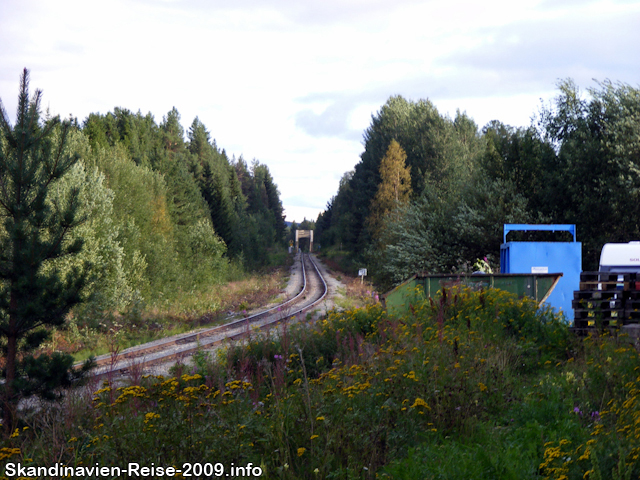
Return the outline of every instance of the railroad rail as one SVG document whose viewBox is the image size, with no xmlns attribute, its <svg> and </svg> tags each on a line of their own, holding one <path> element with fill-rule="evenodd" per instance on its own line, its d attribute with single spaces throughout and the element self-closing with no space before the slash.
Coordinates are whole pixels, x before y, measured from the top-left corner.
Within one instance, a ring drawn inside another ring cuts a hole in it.
<svg viewBox="0 0 640 480">
<path fill-rule="evenodd" d="M 209 349 L 220 345 L 229 340 L 239 340 L 248 336 L 252 329 L 268 330 L 311 309 L 323 300 L 328 292 L 327 284 L 311 255 L 300 254 L 302 281 L 297 295 L 268 309 L 247 317 L 202 330 L 163 339 L 129 348 L 119 353 L 106 354 L 96 358 L 96 368 L 92 371 L 92 376 L 119 375 L 127 375 L 133 368 L 137 369 L 178 360 L 189 356 L 201 349 Z"/>
</svg>

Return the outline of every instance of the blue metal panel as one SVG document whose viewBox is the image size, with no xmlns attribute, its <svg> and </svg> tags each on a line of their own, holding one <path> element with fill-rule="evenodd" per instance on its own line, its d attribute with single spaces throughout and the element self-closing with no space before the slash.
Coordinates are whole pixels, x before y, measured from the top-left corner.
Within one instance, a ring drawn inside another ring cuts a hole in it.
<svg viewBox="0 0 640 480">
<path fill-rule="evenodd" d="M 506 239 L 507 235 L 510 231 L 566 231 L 570 232 L 573 236 L 573 241 L 576 242 L 576 226 L 573 224 L 554 224 L 544 225 L 522 224 L 504 224 L 504 234 L 503 243 L 507 243 Z"/>
<path fill-rule="evenodd" d="M 509 269 L 510 265 L 509 253 L 509 249 L 507 248 L 502 248 L 502 246 L 501 245 L 500 256 L 500 273 L 511 273 Z"/>
<path fill-rule="evenodd" d="M 502 244 L 500 254 L 501 260 L 500 273 L 562 273 L 563 276 L 547 301 L 556 311 L 562 311 L 568 319 L 573 319 L 574 314 L 572 308 L 573 292 L 579 288 L 580 274 L 582 270 L 581 243 L 575 241 L 575 225 L 504 225 L 504 239 L 509 231 L 568 231 L 572 233 L 574 242 L 506 242 Z"/>
</svg>

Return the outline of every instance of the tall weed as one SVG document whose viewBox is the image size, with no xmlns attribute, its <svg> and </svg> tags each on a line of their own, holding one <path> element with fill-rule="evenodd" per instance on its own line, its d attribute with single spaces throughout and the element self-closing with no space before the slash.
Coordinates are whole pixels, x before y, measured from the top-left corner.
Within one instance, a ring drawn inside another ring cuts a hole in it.
<svg viewBox="0 0 640 480">
<path fill-rule="evenodd" d="M 412 312 L 401 318 L 390 317 L 379 305 L 329 315 L 314 325 L 288 325 L 281 331 L 263 335 L 253 331 L 245 343 L 233 345 L 216 356 L 199 355 L 191 373 L 168 379 L 149 377 L 137 385 L 118 389 L 111 384 L 96 392 L 93 414 L 86 417 L 92 426 L 66 429 L 68 448 L 61 455 L 64 462 L 91 464 L 126 460 L 172 464 L 209 457 L 227 465 L 260 464 L 266 478 L 434 478 L 487 479 L 566 478 L 620 478 L 637 473 L 638 441 L 638 354 L 621 338 L 602 336 L 579 339 L 571 337 L 563 320 L 531 302 L 500 291 L 455 289 L 413 306 Z M 32 449 L 29 454 L 35 463 L 43 455 Z"/>
</svg>

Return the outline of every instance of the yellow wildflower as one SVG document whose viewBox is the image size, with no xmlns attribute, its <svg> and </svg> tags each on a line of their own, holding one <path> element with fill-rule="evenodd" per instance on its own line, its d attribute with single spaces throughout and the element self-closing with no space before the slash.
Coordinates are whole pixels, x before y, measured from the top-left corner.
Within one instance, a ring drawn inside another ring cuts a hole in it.
<svg viewBox="0 0 640 480">
<path fill-rule="evenodd" d="M 428 405 L 424 400 L 420 398 L 416 398 L 414 402 L 411 406 L 411 408 L 416 408 L 417 406 L 421 406 L 431 410 L 431 409 Z"/>
</svg>

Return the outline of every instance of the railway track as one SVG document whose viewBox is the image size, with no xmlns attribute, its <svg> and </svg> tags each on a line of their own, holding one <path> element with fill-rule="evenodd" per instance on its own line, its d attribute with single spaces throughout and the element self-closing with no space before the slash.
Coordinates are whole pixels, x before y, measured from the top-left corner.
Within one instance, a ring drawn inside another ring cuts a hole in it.
<svg viewBox="0 0 640 480">
<path fill-rule="evenodd" d="M 119 353 L 108 354 L 97 357 L 93 376 L 115 375 L 120 376 L 127 375 L 132 370 L 175 361 L 188 357 L 200 349 L 209 349 L 214 348 L 230 340 L 239 340 L 246 337 L 253 329 L 266 330 L 276 327 L 285 321 L 309 311 L 324 299 L 328 291 L 327 284 L 312 257 L 307 254 L 300 254 L 302 278 L 299 282 L 297 294 L 283 302 L 259 313 L 224 324 L 198 331 L 167 338 L 129 348 Z"/>
</svg>

